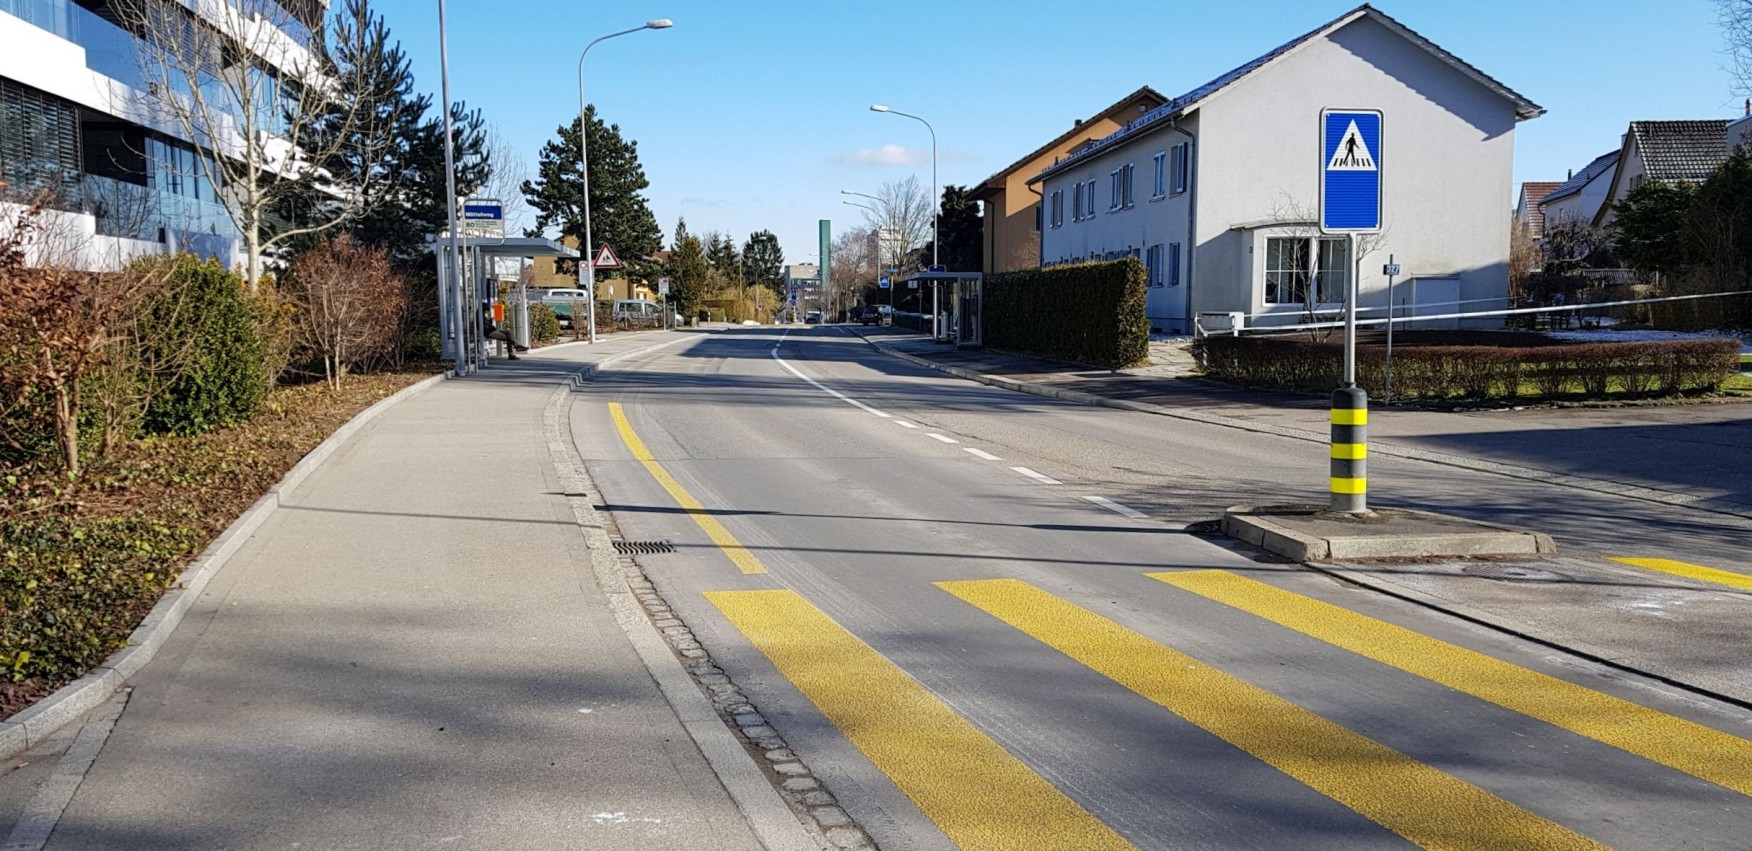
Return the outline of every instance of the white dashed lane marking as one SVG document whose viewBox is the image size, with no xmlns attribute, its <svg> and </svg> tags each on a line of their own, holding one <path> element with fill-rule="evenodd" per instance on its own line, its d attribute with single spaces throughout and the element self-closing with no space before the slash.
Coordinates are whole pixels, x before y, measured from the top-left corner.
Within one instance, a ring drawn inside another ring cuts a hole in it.
<svg viewBox="0 0 1752 851">
<path fill-rule="evenodd" d="M 1053 485 L 1063 484 L 1059 481 L 1026 467 L 1017 466 L 1010 468 L 1014 471 L 1044 484 Z"/>
<path fill-rule="evenodd" d="M 909 422 L 898 420 L 892 420 L 899 426 L 910 429 L 916 429 L 918 426 Z"/>
<path fill-rule="evenodd" d="M 1086 496 L 1085 499 L 1111 511 L 1133 519 L 1147 519 L 1147 515 L 1143 513 L 1100 496 Z"/>
<path fill-rule="evenodd" d="M 965 447 L 963 451 L 968 453 L 983 460 L 992 461 L 999 461 L 1003 459 L 977 448 Z"/>
<path fill-rule="evenodd" d="M 927 433 L 927 436 L 943 443 L 950 444 L 956 444 L 960 441 L 937 433 Z"/>
</svg>

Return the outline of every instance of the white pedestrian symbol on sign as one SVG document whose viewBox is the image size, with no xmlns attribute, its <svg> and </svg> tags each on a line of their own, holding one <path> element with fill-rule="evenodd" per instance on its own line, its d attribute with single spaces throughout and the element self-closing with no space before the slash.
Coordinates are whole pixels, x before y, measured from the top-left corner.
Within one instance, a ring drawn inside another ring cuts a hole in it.
<svg viewBox="0 0 1752 851">
<path fill-rule="evenodd" d="M 1352 120 L 1327 165 L 1328 171 L 1377 171 L 1377 166 L 1375 159 L 1369 150 L 1356 122 Z"/>
</svg>

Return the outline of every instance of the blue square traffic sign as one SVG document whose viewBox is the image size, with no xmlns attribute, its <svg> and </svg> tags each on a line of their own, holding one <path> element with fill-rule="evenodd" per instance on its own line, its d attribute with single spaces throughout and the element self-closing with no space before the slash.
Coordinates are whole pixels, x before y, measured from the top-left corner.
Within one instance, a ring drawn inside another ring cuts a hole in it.
<svg viewBox="0 0 1752 851">
<path fill-rule="evenodd" d="M 1321 116 L 1321 168 L 1319 224 L 1322 231 L 1330 233 L 1377 232 L 1382 228 L 1382 113 L 1375 110 L 1323 110 Z"/>
</svg>

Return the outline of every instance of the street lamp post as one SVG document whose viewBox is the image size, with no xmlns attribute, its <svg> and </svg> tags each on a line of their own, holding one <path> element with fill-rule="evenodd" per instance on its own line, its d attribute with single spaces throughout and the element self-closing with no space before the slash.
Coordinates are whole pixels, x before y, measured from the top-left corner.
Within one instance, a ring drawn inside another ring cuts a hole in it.
<svg viewBox="0 0 1752 851">
<path fill-rule="evenodd" d="M 938 231 L 938 217 L 939 203 L 937 185 L 938 178 L 937 165 L 937 141 L 933 127 L 924 118 L 892 109 L 884 105 L 872 104 L 869 110 L 906 117 L 919 121 L 927 127 L 932 139 L 932 190 L 931 201 L 933 212 L 933 245 L 932 266 L 938 266 L 938 253 L 940 246 L 940 235 Z"/>
<path fill-rule="evenodd" d="M 842 203 L 862 208 L 876 215 L 877 227 L 877 274 L 879 278 L 886 273 L 882 255 L 882 212 L 873 207 L 842 199 Z M 856 196 L 870 199 L 882 204 L 883 200 L 879 197 L 842 188 L 841 194 Z M 891 317 L 894 309 L 895 297 L 895 289 L 894 282 L 891 278 L 888 289 L 890 297 L 889 307 Z"/>
<path fill-rule="evenodd" d="M 449 322 L 454 336 L 454 376 L 461 377 L 467 373 L 467 355 L 464 348 L 467 332 L 464 322 L 467 313 L 464 307 L 465 290 L 458 239 L 459 226 L 457 221 L 453 134 L 449 95 L 445 3 L 440 0 L 438 4 L 444 136 L 450 262 L 443 288 L 453 293 Z"/>
<path fill-rule="evenodd" d="M 583 185 L 583 201 L 584 233 L 580 248 L 579 280 L 581 289 L 585 290 L 588 300 L 588 342 L 592 344 L 596 341 L 594 261 L 590 212 L 590 197 L 587 148 L 588 126 L 583 81 L 584 60 L 591 48 L 605 40 L 649 29 L 665 29 L 673 26 L 672 20 L 664 18 L 650 21 L 641 26 L 601 36 L 588 43 L 581 53 L 578 65 L 578 82 L 580 101 L 580 150 Z"/>
</svg>

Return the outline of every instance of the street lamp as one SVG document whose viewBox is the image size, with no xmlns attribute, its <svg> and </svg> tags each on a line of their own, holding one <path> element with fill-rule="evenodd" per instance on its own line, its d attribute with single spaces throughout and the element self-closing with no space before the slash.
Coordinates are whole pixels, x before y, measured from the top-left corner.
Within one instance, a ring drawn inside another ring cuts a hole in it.
<svg viewBox="0 0 1752 851">
<path fill-rule="evenodd" d="M 874 104 L 869 107 L 871 111 L 896 115 L 914 119 L 924 124 L 930 132 L 932 140 L 932 188 L 931 203 L 933 211 L 933 244 L 932 267 L 938 266 L 938 253 L 940 245 L 940 237 L 938 233 L 938 216 L 939 200 L 937 196 L 937 141 L 933 127 L 924 118 L 892 109 L 886 105 Z"/>
<path fill-rule="evenodd" d="M 580 246 L 580 259 L 579 272 L 580 288 L 586 290 L 588 301 L 588 342 L 592 344 L 596 341 L 594 270 L 593 240 L 591 226 L 587 144 L 588 126 L 583 81 L 584 60 L 591 48 L 602 41 L 648 29 L 655 30 L 666 29 L 673 26 L 673 20 L 665 18 L 650 21 L 641 26 L 601 36 L 588 43 L 581 53 L 578 65 L 578 82 L 580 101 L 580 149 L 583 185 L 584 236 Z"/>
<path fill-rule="evenodd" d="M 464 321 L 466 313 L 463 307 L 464 291 L 458 237 L 453 141 L 448 76 L 445 0 L 439 0 L 438 6 L 443 113 L 450 263 L 451 267 L 443 286 L 448 291 L 454 286 L 452 308 L 454 312 L 449 321 L 454 335 L 454 375 L 459 378 L 467 374 L 467 357 L 463 346 L 467 337 Z"/>
</svg>

